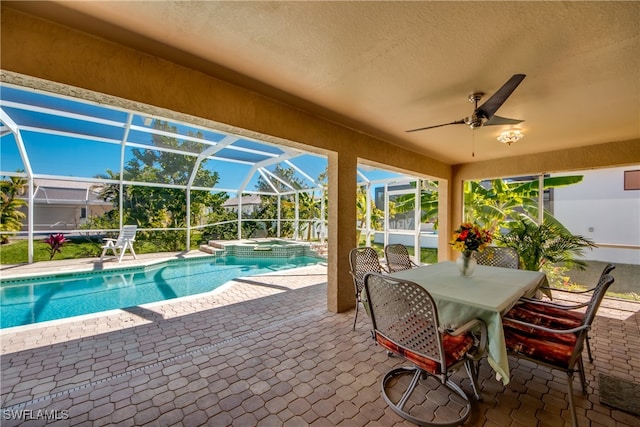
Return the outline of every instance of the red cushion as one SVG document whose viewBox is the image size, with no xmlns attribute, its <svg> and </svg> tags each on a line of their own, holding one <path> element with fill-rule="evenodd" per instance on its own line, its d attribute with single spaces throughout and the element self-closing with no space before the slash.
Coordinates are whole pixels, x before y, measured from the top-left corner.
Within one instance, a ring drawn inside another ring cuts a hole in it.
<svg viewBox="0 0 640 427">
<path fill-rule="evenodd" d="M 381 334 L 376 332 L 376 341 L 383 347 L 392 352 L 402 356 L 420 368 L 435 375 L 441 374 L 441 367 L 440 363 L 398 345 Z M 452 365 L 462 359 L 466 353 L 470 350 L 473 345 L 473 337 L 469 334 L 462 334 L 458 336 L 452 336 L 444 333 L 443 338 L 443 344 L 445 355 L 445 362 L 447 369 Z"/>
<path fill-rule="evenodd" d="M 584 317 L 584 313 L 573 310 L 566 310 L 535 303 L 525 303 L 517 305 L 508 312 L 504 317 L 514 319 L 554 329 L 571 329 L 581 325 Z"/>
<path fill-rule="evenodd" d="M 557 340 L 551 340 L 545 339 L 540 336 L 539 331 L 536 332 L 537 335 L 531 335 L 526 332 L 513 328 L 506 324 L 504 330 L 507 349 L 511 352 L 520 354 L 556 366 L 567 369 L 575 346 L 564 343 Z"/>
<path fill-rule="evenodd" d="M 576 310 L 566 309 L 559 308 L 550 306 L 543 304 L 539 304 L 528 302 L 523 303 L 525 304 L 521 304 L 522 308 L 532 311 L 542 313 L 555 318 L 561 318 L 573 325 L 575 325 L 574 327 L 581 325 L 584 318 L 585 313 Z"/>
<path fill-rule="evenodd" d="M 575 346 L 577 339 L 577 335 L 574 333 L 567 333 L 565 334 L 549 332 L 530 327 L 513 322 L 508 318 L 503 318 L 503 326 L 506 328 L 510 328 L 526 334 L 528 336 L 536 337 L 540 339 L 562 343 L 566 345 Z"/>
</svg>

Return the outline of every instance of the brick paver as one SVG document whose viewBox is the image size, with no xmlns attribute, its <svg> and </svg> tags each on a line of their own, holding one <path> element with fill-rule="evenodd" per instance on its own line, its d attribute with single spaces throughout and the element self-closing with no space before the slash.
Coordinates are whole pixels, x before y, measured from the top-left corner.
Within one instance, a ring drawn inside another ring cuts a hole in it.
<svg viewBox="0 0 640 427">
<path fill-rule="evenodd" d="M 370 340 L 368 317 L 360 315 L 356 331 L 352 331 L 353 311 L 337 315 L 326 310 L 326 268 L 322 265 L 235 280 L 219 292 L 72 322 L 22 328 L 18 331 L 0 332 L 2 372 L 1 399 L 3 426 L 20 425 L 30 416 L 29 425 L 143 425 L 166 426 L 231 425 L 392 426 L 411 425 L 391 411 L 380 396 L 380 377 L 388 370 L 404 363 L 397 357 L 390 358 Z M 511 358 L 512 381 L 506 387 L 496 380 L 488 364 L 483 362 L 480 374 L 483 402 L 473 402 L 472 416 L 466 425 L 537 426 L 559 426 L 571 423 L 566 400 L 566 375 Z M 598 374 L 604 372 L 640 383 L 640 304 L 607 302 L 591 333 L 594 364 L 585 361 L 590 396 L 582 397 L 577 379 L 575 400 L 581 426 L 640 426 L 640 418 L 598 403 Z M 462 372 L 453 377 L 468 393 L 471 386 Z"/>
</svg>

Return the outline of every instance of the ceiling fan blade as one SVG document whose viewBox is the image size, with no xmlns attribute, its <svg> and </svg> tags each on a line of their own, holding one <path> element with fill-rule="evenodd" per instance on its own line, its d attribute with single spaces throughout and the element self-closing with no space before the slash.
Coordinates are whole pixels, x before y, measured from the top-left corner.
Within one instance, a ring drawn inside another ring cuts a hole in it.
<svg viewBox="0 0 640 427">
<path fill-rule="evenodd" d="M 497 91 L 484 103 L 477 109 L 476 113 L 480 116 L 491 119 L 495 113 L 523 80 L 527 76 L 523 74 L 515 74 Z"/>
<path fill-rule="evenodd" d="M 486 121 L 483 125 L 484 126 L 501 125 L 507 125 L 518 124 L 524 121 L 524 120 L 505 118 L 500 116 L 494 115 L 493 115 L 490 120 Z"/>
<path fill-rule="evenodd" d="M 465 119 L 461 119 L 456 121 L 448 123 L 437 125 L 419 128 L 408 130 L 406 131 L 407 133 L 412 132 L 420 131 L 430 129 L 457 124 L 465 124 Z"/>
</svg>

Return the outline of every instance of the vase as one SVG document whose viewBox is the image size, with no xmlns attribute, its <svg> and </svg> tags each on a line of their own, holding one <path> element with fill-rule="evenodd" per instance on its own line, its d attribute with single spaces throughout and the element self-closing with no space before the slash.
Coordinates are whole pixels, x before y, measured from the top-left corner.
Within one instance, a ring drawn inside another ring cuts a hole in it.
<svg viewBox="0 0 640 427">
<path fill-rule="evenodd" d="M 475 253 L 476 252 L 472 251 L 461 253 L 457 260 L 456 259 L 456 264 L 462 276 L 468 277 L 472 275 L 477 265 L 477 262 L 475 258 Z"/>
</svg>

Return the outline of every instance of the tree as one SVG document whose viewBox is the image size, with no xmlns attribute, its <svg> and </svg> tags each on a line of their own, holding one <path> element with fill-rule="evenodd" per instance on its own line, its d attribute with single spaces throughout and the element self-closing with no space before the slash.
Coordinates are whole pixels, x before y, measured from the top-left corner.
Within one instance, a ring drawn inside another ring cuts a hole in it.
<svg viewBox="0 0 640 427">
<path fill-rule="evenodd" d="M 27 205 L 27 202 L 23 199 L 17 198 L 25 193 L 27 181 L 23 178 L 19 177 L 11 177 L 11 178 L 0 181 L 1 190 L 0 219 L 0 231 L 20 231 L 22 227 L 22 221 L 27 215 L 19 209 Z M 0 233 L 0 243 L 5 244 L 9 242 L 9 234 Z"/>
<path fill-rule="evenodd" d="M 281 236 L 292 237 L 294 230 L 294 226 L 296 199 L 294 194 L 281 195 L 261 195 L 261 203 L 256 213 L 255 218 L 267 220 L 273 220 L 279 218 L 289 220 L 280 223 L 280 232 Z M 261 175 L 256 185 L 257 192 L 268 193 L 273 192 L 272 185 L 278 192 L 287 192 L 300 190 L 304 189 L 304 183 L 296 174 L 294 168 L 284 168 L 278 165 L 272 173 L 283 181 L 273 180 L 269 183 Z M 313 197 L 301 191 L 298 197 L 301 202 L 299 205 L 299 219 L 311 219 L 317 217 L 319 210 L 314 207 L 315 201 Z M 277 235 L 276 222 L 269 221 L 265 223 L 268 234 L 273 236 Z M 280 214 L 278 217 L 278 197 L 280 200 Z M 299 231 L 304 227 L 300 226 Z M 283 183 L 286 182 L 289 186 Z"/>
<path fill-rule="evenodd" d="M 126 185 L 124 189 L 122 218 L 124 223 L 135 223 L 141 228 L 187 228 L 186 210 L 186 190 L 182 188 L 173 188 L 169 185 L 187 185 L 196 163 L 196 157 L 169 151 L 153 150 L 154 146 L 189 152 L 200 152 L 202 148 L 199 143 L 187 140 L 182 141 L 154 133 L 152 137 L 152 145 L 146 150 L 136 148 L 132 149 L 133 158 L 128 161 L 123 170 L 123 180 L 129 181 L 167 184 L 167 186 Z M 228 197 L 226 193 L 213 193 L 205 191 L 191 191 L 191 202 L 192 222 L 202 213 L 205 207 L 221 206 Z M 181 250 L 186 237 L 185 232 L 165 231 L 153 232 L 156 245 L 165 250 Z M 194 186 L 214 188 L 219 179 L 218 173 L 210 171 L 203 167 L 204 160 L 196 172 Z M 119 205 L 120 189 L 119 184 L 107 184 L 102 189 L 101 196 L 104 200 L 111 201 L 116 209 Z M 154 128 L 166 132 L 177 132 L 177 128 L 169 126 L 168 122 L 154 121 Z M 118 175 L 107 169 L 106 178 L 120 180 Z M 117 218 L 112 212 L 107 219 L 112 220 Z M 202 138 L 200 134 L 188 134 L 193 137 Z M 140 237 L 144 238 L 144 232 Z"/>
</svg>

